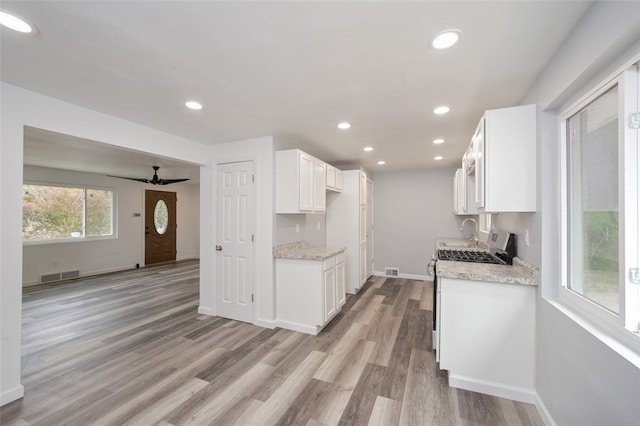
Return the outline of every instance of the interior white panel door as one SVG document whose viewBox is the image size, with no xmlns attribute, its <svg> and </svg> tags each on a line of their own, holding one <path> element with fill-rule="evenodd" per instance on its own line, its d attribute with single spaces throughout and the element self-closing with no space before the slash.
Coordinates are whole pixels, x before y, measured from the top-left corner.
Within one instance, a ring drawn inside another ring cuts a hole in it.
<svg viewBox="0 0 640 426">
<path fill-rule="evenodd" d="M 254 198 L 253 161 L 229 163 L 218 165 L 217 204 L 217 229 L 218 241 L 216 245 L 217 259 L 217 311 L 219 316 L 247 322 L 253 322 L 253 291 L 254 251 L 253 242 L 254 216 Z"/>
</svg>

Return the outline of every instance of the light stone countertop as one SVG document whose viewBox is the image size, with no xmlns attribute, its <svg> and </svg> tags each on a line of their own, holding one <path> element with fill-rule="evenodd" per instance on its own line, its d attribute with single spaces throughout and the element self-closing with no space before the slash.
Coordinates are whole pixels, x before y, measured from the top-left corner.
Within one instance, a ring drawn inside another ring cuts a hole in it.
<svg viewBox="0 0 640 426">
<path fill-rule="evenodd" d="M 477 281 L 481 281 L 532 286 L 538 286 L 538 268 L 531 264 L 515 256 L 513 265 L 502 265 L 440 260 L 436 261 L 436 269 L 438 278 L 450 278 Z"/>
<path fill-rule="evenodd" d="M 305 241 L 291 243 L 275 246 L 274 245 L 273 252 L 275 258 L 297 259 L 306 260 L 323 260 L 345 251 L 346 247 L 311 246 Z"/>
</svg>

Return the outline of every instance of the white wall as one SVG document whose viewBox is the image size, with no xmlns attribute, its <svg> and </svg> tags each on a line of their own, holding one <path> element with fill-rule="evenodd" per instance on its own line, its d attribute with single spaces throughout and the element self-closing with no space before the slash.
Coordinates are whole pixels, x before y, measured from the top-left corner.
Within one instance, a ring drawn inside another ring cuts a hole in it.
<svg viewBox="0 0 640 426">
<path fill-rule="evenodd" d="M 440 237 L 466 238 L 469 234 L 462 235 L 458 229 L 463 218 L 454 216 L 452 212 L 452 187 L 455 168 L 445 169 L 417 170 L 394 172 L 378 172 L 374 174 L 375 188 L 374 223 L 375 227 L 374 239 L 375 247 L 375 271 L 383 273 L 386 267 L 398 267 L 400 274 L 420 276 L 427 276 L 426 266 L 435 250 L 435 240 Z"/>
<path fill-rule="evenodd" d="M 538 141 L 538 212 L 534 214 L 501 214 L 496 217 L 497 225 L 522 235 L 523 229 L 531 229 L 531 246 L 520 251 L 524 258 L 541 267 L 541 283 L 537 296 L 536 386 L 540 407 L 548 419 L 560 425 L 637 425 L 640 418 L 640 368 L 628 359 L 629 354 L 615 349 L 578 322 L 572 314 L 553 302 L 560 281 L 559 204 L 559 151 L 558 108 L 574 101 L 632 58 L 640 54 L 640 2 L 597 2 L 587 13 L 548 65 L 536 84 L 521 103 L 537 103 L 545 112 L 541 114 Z"/>
<path fill-rule="evenodd" d="M 301 241 L 306 241 L 311 245 L 322 246 L 326 245 L 326 225 L 325 214 L 276 214 L 276 228 L 274 245 L 278 245 Z M 328 192 L 327 197 L 332 195 Z"/>
<path fill-rule="evenodd" d="M 22 245 L 21 227 L 22 221 L 23 140 L 23 130 L 25 125 L 79 137 L 156 155 L 168 157 L 198 165 L 206 165 L 210 154 L 208 146 L 87 109 L 16 87 L 2 82 L 0 92 L 0 136 L 0 198 L 2 202 L 0 223 L 0 405 L 22 397 L 24 390 L 20 382 L 21 363 Z M 201 266 L 207 267 L 213 256 L 209 253 L 201 253 Z M 204 224 L 213 215 L 211 211 L 205 211 L 203 217 Z M 215 285 L 210 281 L 209 286 Z"/>
<path fill-rule="evenodd" d="M 24 166 L 24 180 L 33 182 L 69 185 L 90 185 L 111 188 L 116 192 L 117 218 L 117 238 L 109 239 L 46 244 L 25 244 L 23 248 L 23 285 L 37 284 L 41 274 L 79 269 L 81 276 L 134 268 L 136 264 L 144 265 L 144 190 L 153 188 L 140 183 L 107 177 L 103 175 L 29 166 Z M 198 185 L 179 183 L 168 187 L 162 187 L 163 191 L 176 192 L 178 197 L 176 217 L 178 226 L 176 246 L 178 260 L 198 258 L 199 252 L 199 194 Z M 141 217 L 132 217 L 134 212 L 141 213 Z"/>
</svg>

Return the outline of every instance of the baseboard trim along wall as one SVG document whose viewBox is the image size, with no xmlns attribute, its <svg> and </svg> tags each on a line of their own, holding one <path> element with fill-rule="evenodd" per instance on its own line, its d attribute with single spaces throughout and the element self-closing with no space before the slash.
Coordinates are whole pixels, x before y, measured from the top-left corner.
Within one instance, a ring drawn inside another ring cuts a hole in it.
<svg viewBox="0 0 640 426">
<path fill-rule="evenodd" d="M 275 321 L 269 320 L 258 319 L 254 321 L 254 325 L 270 329 L 273 329 L 277 327 L 277 323 Z"/>
<path fill-rule="evenodd" d="M 198 307 L 198 313 L 201 314 L 211 316 L 215 316 L 215 313 L 213 309 L 207 307 L 203 307 L 202 306 Z"/>
<path fill-rule="evenodd" d="M 24 397 L 24 385 L 20 385 L 15 387 L 8 391 L 0 394 L 0 406 L 4 406 L 6 404 Z"/>
<path fill-rule="evenodd" d="M 544 403 L 536 392 L 535 398 L 536 397 L 535 405 L 539 414 L 542 418 L 543 421 L 546 426 L 557 426 L 557 423 L 556 423 L 547 409 Z"/>
<path fill-rule="evenodd" d="M 275 326 L 295 331 L 313 335 L 317 335 L 319 331 L 317 327 L 299 324 L 294 322 L 279 320 L 275 320 Z"/>
<path fill-rule="evenodd" d="M 385 272 L 379 271 L 374 271 L 373 275 L 382 277 L 395 278 L 411 279 L 415 280 L 430 281 L 434 278 L 428 275 L 424 275 L 410 274 L 400 273 L 396 276 L 389 276 L 384 273 Z"/>
<path fill-rule="evenodd" d="M 470 378 L 449 373 L 449 385 L 453 387 L 467 390 L 486 394 L 494 396 L 532 404 L 535 404 L 538 400 L 536 393 L 531 389 L 520 388 L 493 382 L 489 382 Z"/>
</svg>

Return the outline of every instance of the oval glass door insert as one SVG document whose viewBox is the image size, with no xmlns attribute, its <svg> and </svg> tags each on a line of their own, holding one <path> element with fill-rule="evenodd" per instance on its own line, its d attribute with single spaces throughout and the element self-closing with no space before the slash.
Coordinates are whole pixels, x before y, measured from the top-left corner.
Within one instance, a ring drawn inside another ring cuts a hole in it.
<svg viewBox="0 0 640 426">
<path fill-rule="evenodd" d="M 154 225 L 157 232 L 162 235 L 166 232 L 169 220 L 168 215 L 168 209 L 166 204 L 164 200 L 159 200 L 156 204 L 154 210 Z"/>
</svg>

